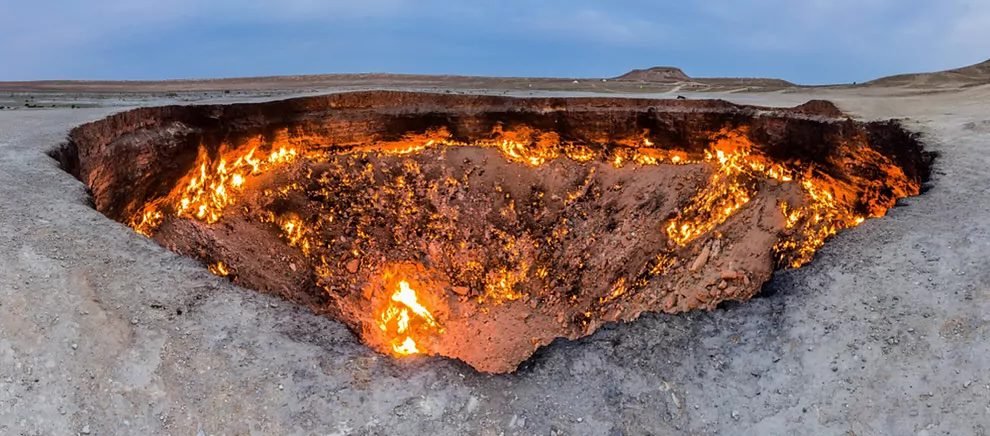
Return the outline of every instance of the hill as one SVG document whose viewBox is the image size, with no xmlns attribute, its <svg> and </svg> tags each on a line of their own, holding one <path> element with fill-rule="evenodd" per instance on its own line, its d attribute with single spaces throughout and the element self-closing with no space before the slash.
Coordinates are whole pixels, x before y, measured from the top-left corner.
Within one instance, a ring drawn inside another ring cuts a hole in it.
<svg viewBox="0 0 990 436">
<path fill-rule="evenodd" d="M 965 85 L 971 86 L 990 83 L 990 59 L 983 62 L 965 67 L 930 73 L 903 74 L 880 78 L 866 83 L 867 85 L 890 86 L 914 86 L 937 87 Z"/>
</svg>

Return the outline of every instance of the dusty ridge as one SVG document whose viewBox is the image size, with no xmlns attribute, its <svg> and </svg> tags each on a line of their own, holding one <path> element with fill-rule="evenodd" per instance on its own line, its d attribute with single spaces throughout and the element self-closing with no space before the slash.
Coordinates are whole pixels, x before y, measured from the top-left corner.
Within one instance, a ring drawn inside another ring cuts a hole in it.
<svg viewBox="0 0 990 436">
<path fill-rule="evenodd" d="M 972 86 L 984 84 L 990 84 L 990 59 L 983 62 L 964 67 L 931 73 L 918 73 L 897 75 L 880 78 L 866 83 L 866 85 L 929 88 L 937 88 L 967 86 Z"/>
</svg>

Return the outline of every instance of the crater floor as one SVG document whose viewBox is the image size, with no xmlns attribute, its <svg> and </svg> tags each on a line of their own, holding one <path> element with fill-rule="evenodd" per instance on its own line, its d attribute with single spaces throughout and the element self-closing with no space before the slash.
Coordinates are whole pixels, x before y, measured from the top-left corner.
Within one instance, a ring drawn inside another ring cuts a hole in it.
<svg viewBox="0 0 990 436">
<path fill-rule="evenodd" d="M 810 90 L 784 94 L 703 95 L 749 104 L 791 107 L 813 98 L 834 100 L 844 110 L 864 120 L 907 117 L 906 127 L 924 134 L 925 145 L 938 152 L 932 188 L 923 196 L 904 200 L 882 220 L 870 220 L 833 238 L 804 268 L 776 274 L 764 297 L 709 312 L 642 316 L 638 322 L 609 326 L 578 342 L 553 342 L 511 375 L 481 375 L 454 361 L 425 357 L 395 361 L 367 349 L 343 325 L 281 300 L 245 290 L 207 272 L 198 262 L 176 255 L 87 206 L 85 189 L 45 154 L 73 127 L 117 111 L 109 108 L 0 111 L 0 365 L 0 433 L 137 433 L 166 434 L 275 433 L 600 434 L 749 432 L 754 433 L 977 433 L 986 431 L 990 398 L 990 344 L 986 313 L 990 313 L 990 249 L 988 148 L 990 88 L 970 87 L 963 90 L 918 94 L 883 88 Z"/>
</svg>

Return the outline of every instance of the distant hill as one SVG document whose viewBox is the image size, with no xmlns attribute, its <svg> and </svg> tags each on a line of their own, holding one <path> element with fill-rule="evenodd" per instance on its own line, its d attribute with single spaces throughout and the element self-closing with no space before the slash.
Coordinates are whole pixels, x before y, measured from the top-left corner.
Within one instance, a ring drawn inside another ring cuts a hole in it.
<svg viewBox="0 0 990 436">
<path fill-rule="evenodd" d="M 866 83 L 866 85 L 889 86 L 920 86 L 931 87 L 948 86 L 969 85 L 990 84 L 990 59 L 980 63 L 960 68 L 937 72 L 925 73 L 903 74 L 880 78 Z"/>
<path fill-rule="evenodd" d="M 693 78 L 685 73 L 679 68 L 666 66 L 657 66 L 652 68 L 642 69 L 636 69 L 611 80 L 634 81 L 656 83 L 674 83 L 693 82 L 707 85 L 756 87 L 771 88 L 783 88 L 797 86 L 791 82 L 779 79 L 759 78 L 716 78 L 712 77 L 700 78 Z"/>
<path fill-rule="evenodd" d="M 296 76 L 248 77 L 147 81 L 77 80 L 55 80 L 0 82 L 0 92 L 8 93 L 35 92 L 90 93 L 160 93 L 164 94 L 217 92 L 225 93 L 273 91 L 284 92 L 312 92 L 335 91 L 357 88 L 391 89 L 400 88 L 431 89 L 436 91 L 465 90 L 512 90 L 530 92 L 540 90 L 557 91 L 620 92 L 753 92 L 786 90 L 805 87 L 785 80 L 766 78 L 691 77 L 679 68 L 668 66 L 657 66 L 651 68 L 637 69 L 610 79 L 594 78 L 557 78 L 497 77 L 379 73 L 331 74 Z M 990 60 L 971 66 L 938 72 L 896 75 L 854 85 L 826 85 L 823 87 L 897 87 L 939 90 L 949 90 L 990 83 Z"/>
<path fill-rule="evenodd" d="M 680 69 L 675 67 L 657 66 L 645 69 L 635 69 L 627 73 L 617 77 L 613 80 L 625 80 L 651 82 L 682 82 L 692 79 Z"/>
</svg>

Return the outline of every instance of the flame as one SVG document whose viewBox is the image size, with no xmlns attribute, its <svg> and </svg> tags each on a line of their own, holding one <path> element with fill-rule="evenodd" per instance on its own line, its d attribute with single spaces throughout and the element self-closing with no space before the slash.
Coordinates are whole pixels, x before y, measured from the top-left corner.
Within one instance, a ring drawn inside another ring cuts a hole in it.
<svg viewBox="0 0 990 436">
<path fill-rule="evenodd" d="M 796 268 L 810 261 L 817 250 L 824 244 L 825 240 L 842 229 L 861 224 L 866 218 L 853 212 L 850 201 L 837 201 L 832 189 L 840 184 L 824 175 L 808 170 L 806 174 L 801 175 L 782 164 L 771 161 L 755 149 L 753 143 L 745 137 L 744 132 L 723 130 L 716 135 L 716 139 L 705 153 L 703 161 L 715 164 L 716 168 L 708 183 L 665 227 L 666 234 L 676 245 L 683 246 L 715 229 L 748 204 L 757 192 L 757 186 L 763 179 L 787 184 L 799 180 L 807 203 L 797 209 L 784 202 L 778 207 L 785 220 L 785 229 L 792 231 L 773 247 L 780 263 Z M 672 163 L 679 163 L 683 160 L 676 155 L 670 158 Z M 895 173 L 891 180 L 903 180 Z"/>
<path fill-rule="evenodd" d="M 397 345 L 393 345 L 393 351 L 400 355 L 405 355 L 416 354 L 421 353 L 417 346 L 414 340 L 410 337 L 406 337 L 406 339 L 402 343 Z"/>
<path fill-rule="evenodd" d="M 625 294 L 627 290 L 625 278 L 620 278 L 612 287 L 611 292 L 606 296 L 599 299 L 599 304 L 606 304 L 620 297 Z"/>
<path fill-rule="evenodd" d="M 222 261 L 219 261 L 215 263 L 208 266 L 208 270 L 212 273 L 216 275 L 221 277 L 225 277 L 229 275 L 230 271 Z"/>
<path fill-rule="evenodd" d="M 790 184 L 793 193 L 801 192 L 802 201 L 780 202 L 777 206 L 784 219 L 780 240 L 773 248 L 779 264 L 797 267 L 809 261 L 827 238 L 844 228 L 858 225 L 866 219 L 862 212 L 853 214 L 853 202 L 863 195 L 860 185 L 832 180 L 797 161 L 776 162 L 762 152 L 743 130 L 724 130 L 713 135 L 710 146 L 703 153 L 657 148 L 644 131 L 642 138 L 620 142 L 576 144 L 562 141 L 558 134 L 525 127 L 509 129 L 497 126 L 488 137 L 469 142 L 459 141 L 445 128 L 404 136 L 400 139 L 351 148 L 346 151 L 403 155 L 434 147 L 471 146 L 493 148 L 511 161 L 536 168 L 558 158 L 622 167 L 626 165 L 703 165 L 712 169 L 708 182 L 683 205 L 661 228 L 672 243 L 664 252 L 657 254 L 646 273 L 654 277 L 665 275 L 677 262 L 676 246 L 685 246 L 710 234 L 753 201 L 764 186 Z M 332 152 L 310 150 L 304 155 L 290 147 L 275 145 L 267 152 L 259 151 L 260 145 L 249 144 L 218 157 L 202 152 L 191 172 L 167 196 L 149 203 L 129 221 L 132 228 L 148 237 L 171 215 L 212 224 L 222 218 L 225 209 L 236 202 L 238 194 L 257 176 L 303 156 L 309 159 L 327 158 Z M 409 281 L 403 280 L 385 286 L 394 291 L 371 319 L 381 332 L 386 347 L 398 356 L 428 352 L 431 343 L 423 340 L 442 329 Z M 525 298 L 532 288 L 551 273 L 536 258 L 522 254 L 539 250 L 521 250 L 515 244 L 523 243 L 517 236 L 505 234 L 502 238 L 500 263 L 468 268 L 475 281 L 471 289 L 478 289 L 477 304 L 500 304 Z M 322 231 L 319 218 L 311 216 L 305 221 L 291 212 L 278 216 L 272 214 L 264 219 L 286 241 L 307 256 L 326 245 L 318 239 Z M 405 220 L 422 209 L 412 192 L 406 192 L 421 169 L 410 158 L 393 178 L 372 196 L 376 200 L 391 197 Z M 620 279 L 596 299 L 600 305 L 631 297 L 647 284 L 640 279 Z M 561 193 L 566 206 L 588 196 L 598 165 L 589 165 L 589 175 L 575 191 Z M 371 231 L 363 221 L 356 226 L 356 242 L 349 249 L 354 259 L 364 255 Z M 370 162 L 363 170 L 341 184 L 372 182 L 376 171 Z M 545 243 L 563 239 L 569 231 L 565 224 L 555 228 Z M 302 187 L 295 184 L 264 191 L 264 195 L 277 196 Z M 512 218 L 517 214 L 515 199 L 500 210 L 503 217 Z M 867 204 L 866 216 L 878 216 L 886 210 L 881 205 Z M 223 276 L 231 272 L 220 262 L 209 267 L 212 273 Z M 325 272 L 340 267 L 324 260 L 320 264 Z M 440 183 L 454 185 L 467 182 L 448 177 Z M 889 173 L 890 179 L 906 179 L 903 173 Z"/>
<path fill-rule="evenodd" d="M 289 216 L 281 219 L 279 224 L 283 237 L 288 241 L 290 245 L 300 248 L 304 254 L 308 254 L 311 248 L 310 241 L 306 237 L 308 230 L 302 220 L 294 215 Z"/>
<path fill-rule="evenodd" d="M 221 218 L 223 209 L 234 202 L 234 192 L 243 188 L 249 176 L 257 175 L 278 165 L 293 161 L 299 155 L 296 149 L 283 147 L 272 150 L 266 158 L 256 157 L 257 147 L 250 148 L 246 153 L 224 156 L 215 161 L 202 151 L 193 171 L 167 197 L 148 203 L 139 216 L 130 220 L 130 226 L 143 235 L 150 237 L 158 228 L 166 216 L 163 210 L 171 209 L 176 217 L 189 217 L 211 224 L 216 222 Z"/>
<path fill-rule="evenodd" d="M 526 280 L 529 269 L 529 264 L 523 261 L 518 269 L 512 270 L 502 267 L 488 273 L 485 279 L 484 294 L 478 298 L 479 303 L 483 303 L 490 300 L 496 304 L 500 304 L 506 301 L 515 301 L 525 296 L 515 289 L 516 285 Z"/>
<path fill-rule="evenodd" d="M 147 237 L 152 237 L 153 233 L 160 225 L 164 218 L 162 212 L 156 209 L 153 204 L 146 207 L 138 219 L 131 219 L 130 226 L 138 233 Z"/>
<path fill-rule="evenodd" d="M 773 246 L 779 263 L 795 268 L 802 266 L 811 260 L 818 249 L 822 247 L 827 239 L 843 229 L 856 226 L 864 222 L 866 217 L 853 213 L 848 205 L 837 202 L 834 194 L 830 191 L 829 186 L 835 186 L 834 182 L 819 175 L 820 179 L 805 179 L 800 182 L 808 202 L 802 207 L 793 210 L 785 203 L 781 204 L 780 209 L 784 216 L 786 228 L 794 231 L 787 235 Z"/>
<path fill-rule="evenodd" d="M 386 342 L 390 344 L 392 351 L 398 355 L 405 355 L 416 354 L 421 352 L 413 336 L 418 330 L 435 331 L 439 330 L 439 326 L 431 312 L 420 302 L 416 292 L 406 280 L 400 280 L 395 291 L 390 297 L 388 303 L 378 317 L 378 327 L 386 337 Z"/>
<path fill-rule="evenodd" d="M 717 166 L 708 183 L 689 203 L 676 218 L 669 221 L 666 227 L 667 236 L 678 245 L 684 245 L 705 234 L 724 222 L 744 206 L 750 202 L 756 190 L 755 181 L 760 162 L 752 160 L 757 157 L 750 154 L 748 150 L 742 149 L 730 152 L 722 148 L 725 144 L 715 143 L 712 151 L 706 151 L 704 161 L 713 163 Z M 673 163 L 678 155 L 671 158 Z"/>
</svg>

